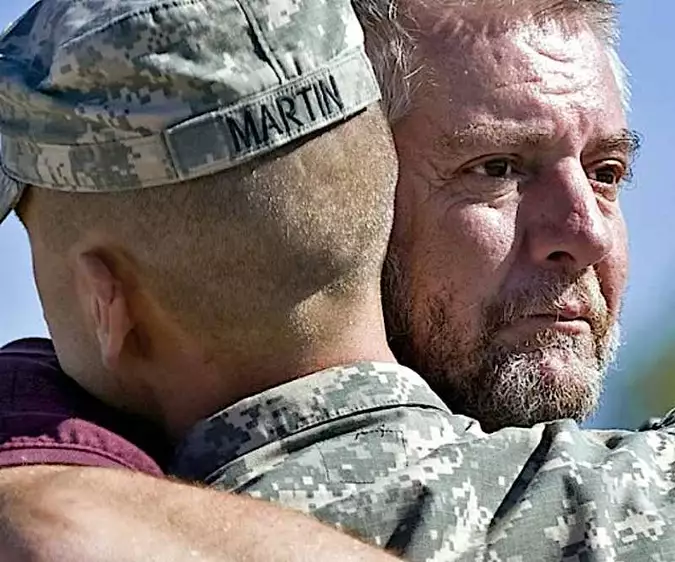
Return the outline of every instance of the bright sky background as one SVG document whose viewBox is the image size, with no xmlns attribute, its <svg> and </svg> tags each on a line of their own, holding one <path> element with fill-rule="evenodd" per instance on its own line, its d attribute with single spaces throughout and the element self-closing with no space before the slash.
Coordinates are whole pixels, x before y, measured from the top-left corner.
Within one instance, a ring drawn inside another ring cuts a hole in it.
<svg viewBox="0 0 675 562">
<path fill-rule="evenodd" d="M 603 406 L 592 424 L 607 427 L 637 423 L 631 408 L 635 401 L 626 389 L 627 383 L 639 377 L 644 363 L 649 361 L 668 338 L 675 338 L 675 320 L 670 319 L 675 300 L 672 281 L 675 276 L 675 247 L 673 231 L 675 203 L 675 185 L 669 170 L 675 159 L 675 64 L 672 57 L 675 52 L 675 2 L 662 0 L 628 1 L 623 9 L 622 24 L 623 39 L 621 53 L 632 74 L 633 94 L 631 125 L 644 135 L 643 149 L 637 163 L 633 185 L 623 196 L 623 205 L 630 231 L 632 268 L 631 281 L 624 308 L 624 336 L 626 343 L 622 350 L 617 369 L 610 377 Z M 0 229 L 0 343 L 28 335 L 46 335 L 46 330 L 32 280 L 28 245 L 19 224 L 12 216 Z M 26 0 L 0 0 L 0 27 L 5 27 L 33 3 Z"/>
</svg>

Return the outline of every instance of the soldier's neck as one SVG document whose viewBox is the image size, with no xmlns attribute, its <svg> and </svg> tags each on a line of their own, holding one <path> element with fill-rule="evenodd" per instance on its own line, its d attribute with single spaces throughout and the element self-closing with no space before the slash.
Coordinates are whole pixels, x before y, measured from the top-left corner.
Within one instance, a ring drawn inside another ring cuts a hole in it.
<svg viewBox="0 0 675 562">
<path fill-rule="evenodd" d="M 355 306 L 343 306 L 338 311 L 324 305 L 323 317 L 314 318 L 315 322 L 309 322 L 307 317 L 302 325 L 291 326 L 284 334 L 273 334 L 261 329 L 259 334 L 248 334 L 245 342 L 226 341 L 217 349 L 188 353 L 180 350 L 162 364 L 171 366 L 146 381 L 150 395 L 147 399 L 154 405 L 147 409 L 155 412 L 155 421 L 160 422 L 171 438 L 178 440 L 197 422 L 245 398 L 290 381 L 331 367 L 365 361 L 396 362 L 387 344 L 378 293 L 377 299 L 369 299 Z"/>
</svg>

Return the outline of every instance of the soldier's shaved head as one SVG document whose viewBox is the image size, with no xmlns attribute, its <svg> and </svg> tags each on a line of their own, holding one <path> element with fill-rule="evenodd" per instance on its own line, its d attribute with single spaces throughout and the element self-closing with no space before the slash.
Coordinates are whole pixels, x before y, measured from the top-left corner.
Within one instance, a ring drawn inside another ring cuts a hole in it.
<svg viewBox="0 0 675 562">
<path fill-rule="evenodd" d="M 384 331 L 379 280 L 392 223 L 397 163 L 388 125 L 379 105 L 380 90 L 365 51 L 363 34 L 349 0 L 274 2 L 227 0 L 172 4 L 118 0 L 93 4 L 48 0 L 37 3 L 0 41 L 0 130 L 2 138 L 0 169 L 0 219 L 15 207 L 30 235 L 37 283 L 49 328 L 64 371 L 97 396 L 160 421 L 174 435 L 202 416 L 247 395 L 330 365 L 364 359 L 391 359 Z"/>
<path fill-rule="evenodd" d="M 325 306 L 334 301 L 345 310 L 373 293 L 378 284 L 392 220 L 396 162 L 385 118 L 375 107 L 324 134 L 288 147 L 264 159 L 182 184 L 116 193 L 75 194 L 31 187 L 17 209 L 39 253 L 37 268 L 39 284 L 52 331 L 70 333 L 78 321 L 75 284 L 69 258 L 80 247 L 100 248 L 120 274 L 127 275 L 143 296 L 160 304 L 189 332 L 202 338 L 212 348 L 226 347 L 231 353 L 244 352 L 266 340 L 269 345 L 332 345 L 334 319 L 325 318 Z M 78 370 L 84 350 L 78 347 L 75 358 L 65 366 Z"/>
</svg>

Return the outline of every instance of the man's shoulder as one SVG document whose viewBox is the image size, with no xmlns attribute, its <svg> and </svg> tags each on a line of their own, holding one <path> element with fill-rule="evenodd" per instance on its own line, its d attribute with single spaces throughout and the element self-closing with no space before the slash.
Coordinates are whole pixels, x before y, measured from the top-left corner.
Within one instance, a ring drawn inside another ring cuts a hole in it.
<svg viewBox="0 0 675 562">
<path fill-rule="evenodd" d="M 161 474 L 157 464 L 139 448 L 157 442 L 156 435 L 146 426 L 133 423 L 128 417 L 108 407 L 89 394 L 63 372 L 60 367 L 52 342 L 42 338 L 28 338 L 12 342 L 0 348 L 0 468 L 21 465 L 59 464 L 132 468 L 153 474 Z M 154 456 L 161 458 L 160 448 L 156 445 L 147 448 Z"/>
<path fill-rule="evenodd" d="M 76 403 L 88 403 L 81 388 L 63 373 L 59 365 L 54 348 L 50 340 L 42 338 L 26 338 L 11 342 L 0 348 L 0 411 L 4 413 L 22 411 L 47 411 L 54 414 L 60 413 L 67 414 Z"/>
<path fill-rule="evenodd" d="M 411 560 L 448 559 L 505 559 L 521 552 L 521 562 L 586 557 L 639 560 L 664 548 L 674 550 L 675 484 L 675 436 L 666 429 L 641 432 L 584 430 L 570 419 L 525 428 L 509 428 L 487 435 L 475 420 L 451 413 L 415 374 L 398 367 L 367 365 L 291 383 L 219 414 L 203 426 L 198 439 L 189 443 L 196 455 L 183 457 L 194 468 L 202 461 L 209 468 L 200 479 L 213 486 L 277 502 L 308 513 L 372 542 L 398 551 Z"/>
<path fill-rule="evenodd" d="M 522 561 L 550 559 L 550 553 L 598 556 L 619 559 L 644 560 L 643 554 L 675 547 L 675 534 L 670 531 L 675 520 L 675 479 L 671 468 L 675 458 L 675 436 L 663 431 L 633 432 L 611 432 L 584 431 L 573 421 L 560 421 L 529 428 L 512 428 L 486 435 L 471 419 L 436 410 L 405 408 L 359 418 L 350 416 L 334 421 L 331 432 L 319 431 L 292 438 L 280 447 L 257 450 L 224 467 L 212 484 L 310 512 L 325 522 L 335 524 L 371 542 L 397 550 L 412 560 L 427 560 L 438 556 L 500 559 L 510 553 L 523 552 Z"/>
<path fill-rule="evenodd" d="M 60 365 L 52 341 L 42 338 L 26 338 L 11 342 L 0 348 L 0 421 L 6 424 L 19 416 L 24 424 L 31 415 L 38 418 L 51 417 L 71 417 L 75 416 L 92 421 L 113 423 L 123 418 L 86 391 L 63 371 Z M 4 426 L 0 422 L 0 435 Z"/>
</svg>

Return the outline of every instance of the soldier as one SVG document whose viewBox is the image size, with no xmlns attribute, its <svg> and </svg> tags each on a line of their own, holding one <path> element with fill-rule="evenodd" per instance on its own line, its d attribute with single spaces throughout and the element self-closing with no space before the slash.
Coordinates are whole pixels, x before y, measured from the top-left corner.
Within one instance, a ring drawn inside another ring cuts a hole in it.
<svg viewBox="0 0 675 562">
<path fill-rule="evenodd" d="M 379 106 L 380 92 L 364 48 L 362 32 L 348 0 L 275 2 L 210 0 L 196 2 L 43 0 L 35 4 L 0 40 L 0 116 L 2 136 L 1 218 L 14 207 L 29 231 L 38 287 L 61 364 L 69 376 L 93 396 L 158 424 L 167 439 L 177 440 L 198 420 L 253 393 L 331 366 L 372 360 L 394 364 L 385 336 L 379 285 L 393 214 L 397 164 L 390 132 Z M 221 559 L 232 549 L 254 548 L 267 557 L 267 533 L 275 528 L 293 549 L 298 537 L 315 536 L 312 552 L 335 550 L 334 560 L 360 559 L 368 549 L 378 561 L 386 555 L 294 513 L 277 525 L 278 510 L 260 502 L 242 539 L 195 546 L 176 536 L 204 538 L 206 518 L 222 512 L 213 530 L 247 521 L 244 510 L 255 503 L 148 478 L 121 471 L 102 471 L 94 488 L 109 508 L 117 503 L 113 495 L 125 489 L 122 511 L 142 505 L 145 515 L 130 526 L 129 520 L 105 521 L 95 505 L 68 494 L 71 476 L 84 491 L 86 476 L 62 469 L 64 465 L 127 467 L 157 475 L 156 466 L 122 438 L 75 417 L 107 425 L 105 412 L 75 406 L 83 391 L 72 385 L 44 387 L 54 366 L 28 341 L 3 350 L 5 399 L 24 425 L 2 426 L 7 440 L 0 452 L 2 465 L 41 464 L 39 468 L 7 468 L 1 472 L 4 516 L 13 521 L 3 534 L 2 559 L 149 560 Z M 200 514 L 176 529 L 162 510 L 163 523 L 155 522 L 147 491 L 180 503 L 181 489 L 196 499 Z M 84 542 L 78 534 L 88 522 L 107 530 L 109 541 L 92 528 Z M 27 399 L 26 376 L 42 399 Z M 75 512 L 51 509 L 65 499 Z M 124 543 L 130 527 L 137 534 L 134 542 Z M 71 400 L 54 408 L 54 395 Z M 139 544 L 152 545 L 152 554 L 143 555 Z M 53 517 L 70 523 L 56 530 Z M 106 495 L 106 479 L 110 477 L 117 480 Z M 363 373 L 377 368 L 364 362 Z"/>
</svg>

